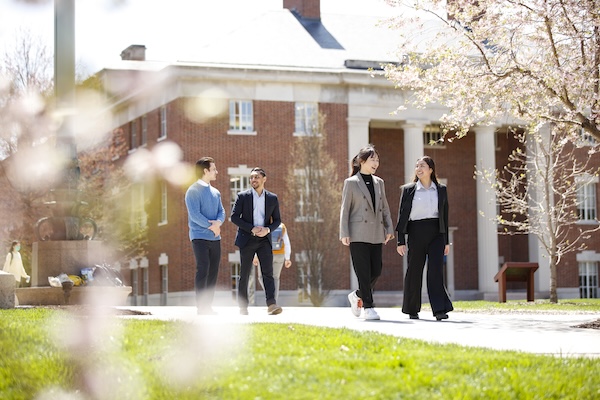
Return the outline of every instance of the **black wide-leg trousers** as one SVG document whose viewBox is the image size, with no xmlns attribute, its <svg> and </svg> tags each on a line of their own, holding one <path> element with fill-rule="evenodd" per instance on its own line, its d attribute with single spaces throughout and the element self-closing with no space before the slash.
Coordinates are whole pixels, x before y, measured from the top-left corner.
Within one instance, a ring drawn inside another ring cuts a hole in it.
<svg viewBox="0 0 600 400">
<path fill-rule="evenodd" d="M 370 308 L 374 307 L 373 293 L 373 289 L 382 272 L 382 243 L 375 244 L 360 242 L 350 242 L 350 250 L 353 267 L 357 277 L 359 288 L 357 292 L 357 296 L 362 299 L 364 308 Z"/>
<path fill-rule="evenodd" d="M 454 309 L 444 284 L 444 277 L 443 273 L 445 240 L 443 235 L 439 231 L 439 220 L 436 218 L 410 221 L 408 227 L 408 252 L 407 256 L 408 264 L 404 282 L 404 292 L 402 312 L 406 314 L 417 314 L 421 309 L 421 296 L 424 266 L 427 262 L 427 288 L 430 304 L 434 315 L 441 313 L 446 313 Z"/>
</svg>

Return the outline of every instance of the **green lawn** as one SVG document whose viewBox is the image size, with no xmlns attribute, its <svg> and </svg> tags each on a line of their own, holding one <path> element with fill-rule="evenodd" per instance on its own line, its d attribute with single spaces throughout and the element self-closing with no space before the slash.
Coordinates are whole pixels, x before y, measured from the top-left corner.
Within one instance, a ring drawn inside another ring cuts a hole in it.
<svg viewBox="0 0 600 400">
<path fill-rule="evenodd" d="M 78 316 L 60 310 L 32 309 L 0 310 L 0 398 L 5 399 L 118 399 L 470 399 L 600 399 L 600 360 L 583 358 L 560 358 L 504 351 L 496 351 L 450 345 L 436 345 L 369 332 L 282 324 L 222 325 L 198 325 L 177 322 Z M 600 310 L 600 301 L 576 301 L 561 305 L 506 303 L 456 302 L 458 311 L 499 310 L 506 306 L 513 310 Z"/>
</svg>

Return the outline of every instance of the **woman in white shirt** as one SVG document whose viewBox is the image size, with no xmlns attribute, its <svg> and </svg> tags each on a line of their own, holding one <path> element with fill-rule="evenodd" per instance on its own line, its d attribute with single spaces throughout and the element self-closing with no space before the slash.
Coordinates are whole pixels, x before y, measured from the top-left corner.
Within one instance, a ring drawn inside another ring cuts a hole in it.
<svg viewBox="0 0 600 400">
<path fill-rule="evenodd" d="M 10 249 L 8 254 L 7 254 L 5 263 L 3 269 L 4 271 L 12 274 L 15 278 L 17 287 L 19 287 L 21 282 L 21 278 L 25 278 L 28 283 L 30 279 L 30 277 L 26 272 L 24 268 L 20 252 L 20 241 L 13 241 Z"/>
<path fill-rule="evenodd" d="M 404 291 L 402 311 L 413 319 L 419 319 L 419 313 L 421 309 L 421 294 L 423 273 L 425 262 L 427 262 L 427 289 L 433 314 L 438 321 L 449 318 L 447 313 L 454 309 L 445 287 L 443 272 L 444 257 L 449 253 L 448 222 L 448 199 L 446 186 L 438 182 L 435 172 L 435 164 L 432 158 L 427 155 L 417 159 L 414 182 L 402 186 L 401 193 L 398 222 L 396 229 L 398 241 L 397 251 L 401 256 L 408 255 L 408 265 L 404 282 Z M 407 249 L 406 236 L 408 236 L 408 253 Z"/>
</svg>

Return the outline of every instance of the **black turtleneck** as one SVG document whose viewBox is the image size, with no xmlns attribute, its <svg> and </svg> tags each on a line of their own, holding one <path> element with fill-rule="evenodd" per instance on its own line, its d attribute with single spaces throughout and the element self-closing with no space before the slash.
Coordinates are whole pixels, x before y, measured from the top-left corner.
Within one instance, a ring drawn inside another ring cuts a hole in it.
<svg viewBox="0 0 600 400">
<path fill-rule="evenodd" d="M 375 209 L 375 194 L 373 182 L 373 178 L 371 174 L 364 174 L 360 173 L 366 184 L 371 196 L 373 207 L 374 211 Z"/>
</svg>

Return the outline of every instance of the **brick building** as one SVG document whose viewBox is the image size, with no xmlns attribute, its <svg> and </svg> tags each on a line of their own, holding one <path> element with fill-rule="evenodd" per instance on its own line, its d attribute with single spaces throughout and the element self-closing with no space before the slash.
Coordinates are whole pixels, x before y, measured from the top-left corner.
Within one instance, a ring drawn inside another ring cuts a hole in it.
<svg viewBox="0 0 600 400">
<path fill-rule="evenodd" d="M 267 189 L 279 194 L 283 220 L 288 226 L 292 243 L 294 266 L 282 274 L 280 302 L 284 305 L 298 304 L 298 255 L 304 250 L 294 246 L 294 226 L 302 223 L 297 216 L 297 200 L 285 195 L 290 150 L 308 120 L 318 112 L 327 116 L 328 151 L 338 167 L 340 193 L 352 156 L 365 144 L 374 143 L 382 158 L 378 174 L 385 180 L 393 219 L 397 218 L 400 186 L 411 179 L 415 159 L 425 153 L 435 158 L 439 178 L 448 185 L 452 250 L 447 259 L 447 284 L 453 299 L 497 299 L 497 285 L 492 278 L 506 261 L 532 261 L 541 264 L 536 276 L 536 297 L 549 295 L 549 270 L 534 237 L 498 235 L 497 227 L 479 213 L 491 215 L 496 211 L 483 183 L 473 179 L 474 166 L 501 167 L 516 144 L 504 126 L 475 128 L 466 138 L 431 147 L 428 142 L 439 134 L 439 121 L 444 108 L 412 109 L 391 113 L 404 102 L 405 94 L 375 71 L 382 62 L 393 61 L 394 33 L 376 24 L 382 16 L 368 16 L 369 2 L 365 2 L 365 15 L 321 12 L 320 0 L 283 0 L 283 9 L 267 12 L 205 46 L 194 62 L 163 63 L 144 59 L 145 46 L 131 46 L 122 53 L 122 65 L 98 72 L 110 99 L 114 128 L 121 128 L 127 138 L 130 156 L 141 148 L 151 150 L 160 142 L 171 141 L 182 147 L 184 161 L 192 164 L 201 156 L 209 155 L 215 158 L 219 174 L 214 186 L 220 190 L 228 217 L 237 192 L 247 187 L 250 168 L 259 165 L 268 172 Z M 146 208 L 150 242 L 147 259 L 132 261 L 130 278 L 135 281 L 136 303 L 193 304 L 195 262 L 189 241 L 184 196 L 186 188 L 163 183 L 144 195 L 150 203 Z M 586 252 L 571 253 L 560 262 L 558 282 L 560 298 L 580 297 L 580 270 L 597 289 L 600 258 L 600 235 L 593 236 Z M 380 305 L 401 305 L 404 266 L 392 243 L 384 247 L 384 269 L 376 288 L 375 300 Z M 240 257 L 234 244 L 235 226 L 227 221 L 222 228 L 222 256 L 216 302 L 233 305 L 236 270 Z M 330 267 L 336 278 L 327 304 L 346 305 L 346 294 L 357 286 L 347 251 L 342 251 L 338 262 Z M 194 104 L 209 104 L 216 107 L 215 115 L 191 114 Z M 598 206 L 598 186 L 595 182 L 587 190 L 594 196 L 593 211 L 595 220 Z M 342 246 L 334 237 L 331 246 Z"/>
</svg>

